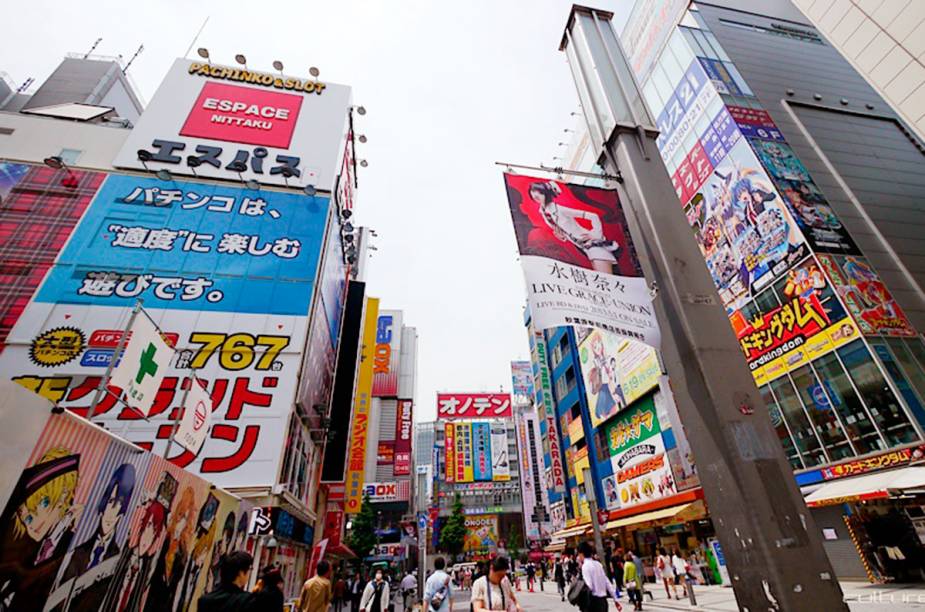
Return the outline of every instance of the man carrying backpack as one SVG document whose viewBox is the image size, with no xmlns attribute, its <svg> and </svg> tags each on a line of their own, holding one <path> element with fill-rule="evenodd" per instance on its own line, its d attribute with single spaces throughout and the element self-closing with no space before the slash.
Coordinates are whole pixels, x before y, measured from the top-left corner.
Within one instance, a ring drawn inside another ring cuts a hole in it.
<svg viewBox="0 0 925 612">
<path fill-rule="evenodd" d="M 441 557 L 436 557 L 434 561 L 435 570 L 428 578 L 425 583 L 423 595 L 423 602 L 426 612 L 452 612 L 452 602 L 451 597 L 452 593 L 451 580 L 450 576 L 444 571 L 445 565 L 445 560 Z"/>
</svg>

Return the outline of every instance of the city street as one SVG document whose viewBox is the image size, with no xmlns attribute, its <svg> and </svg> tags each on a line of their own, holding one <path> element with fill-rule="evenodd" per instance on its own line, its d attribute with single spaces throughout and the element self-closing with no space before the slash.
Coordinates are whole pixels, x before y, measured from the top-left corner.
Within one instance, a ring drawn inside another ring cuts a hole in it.
<svg viewBox="0 0 925 612">
<path fill-rule="evenodd" d="M 918 585 L 874 585 L 856 582 L 846 582 L 841 585 L 851 612 L 863 612 L 881 610 L 925 610 L 925 589 Z M 655 596 L 651 601 L 647 596 L 643 606 L 644 610 L 684 610 L 730 612 L 738 611 L 731 587 L 697 586 L 695 593 L 699 605 L 693 606 L 686 600 L 679 601 L 667 599 L 663 590 L 654 590 L 655 584 L 647 584 L 647 590 Z M 522 591 L 517 592 L 517 596 L 525 612 L 577 612 L 576 608 L 560 600 L 553 583 L 547 581 L 544 592 L 537 591 L 533 593 Z M 469 591 L 458 591 L 453 595 L 454 612 L 463 612 L 468 609 Z M 624 594 L 621 602 L 625 611 L 631 610 Z"/>
</svg>

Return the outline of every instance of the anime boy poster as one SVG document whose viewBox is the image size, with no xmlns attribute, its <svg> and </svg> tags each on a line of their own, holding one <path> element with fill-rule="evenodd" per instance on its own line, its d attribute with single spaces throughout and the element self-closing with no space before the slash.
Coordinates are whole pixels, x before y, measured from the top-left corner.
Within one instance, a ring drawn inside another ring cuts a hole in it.
<svg viewBox="0 0 925 612">
<path fill-rule="evenodd" d="M 211 549 L 217 529 L 217 516 L 221 502 L 217 496 L 210 491 L 205 501 L 200 507 L 194 528 L 195 532 L 190 547 L 190 553 L 173 596 L 172 609 L 176 611 L 187 610 L 198 595 L 205 582 L 206 575 L 210 566 Z"/>
<path fill-rule="evenodd" d="M 50 417 L 0 518 L 0 609 L 7 611 L 36 610 L 36 602 L 45 602 L 72 541 L 105 450 L 84 434 L 84 425 L 71 415 L 61 414 Z"/>
<path fill-rule="evenodd" d="M 95 437 L 101 446 L 108 446 L 98 474 L 93 483 L 89 502 L 77 527 L 71 549 L 64 561 L 55 586 L 46 603 L 45 610 L 92 611 L 98 610 L 104 599 L 121 553 L 127 542 L 131 516 L 139 499 L 140 483 L 146 473 L 151 457 L 128 444 L 117 442 L 101 431 L 88 429 L 88 435 Z"/>
</svg>

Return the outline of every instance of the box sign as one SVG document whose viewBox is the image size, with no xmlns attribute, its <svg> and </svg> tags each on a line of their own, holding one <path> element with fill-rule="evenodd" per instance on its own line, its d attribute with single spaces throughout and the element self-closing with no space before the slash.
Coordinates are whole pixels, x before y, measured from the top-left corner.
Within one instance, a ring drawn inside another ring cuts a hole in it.
<svg viewBox="0 0 925 612">
<path fill-rule="evenodd" d="M 373 369 L 374 375 L 372 393 L 374 397 L 397 397 L 398 387 L 402 326 L 402 311 L 389 311 L 385 310 L 380 313 L 377 322 Z"/>
<path fill-rule="evenodd" d="M 473 393 L 447 393 L 437 395 L 437 418 L 445 420 L 458 419 L 487 418 L 508 418 L 512 416 L 511 398 L 509 394 Z"/>
<path fill-rule="evenodd" d="M 177 59 L 113 162 L 115 167 L 146 171 L 169 170 L 173 173 L 239 181 L 253 179 L 261 183 L 297 187 L 311 184 L 321 190 L 333 190 L 342 159 L 342 152 L 348 129 L 348 115 L 351 95 L 349 87 Z M 145 160 L 139 159 L 139 151 L 147 151 Z"/>
<path fill-rule="evenodd" d="M 391 482 L 373 482 L 364 484 L 363 495 L 368 495 L 372 502 L 408 501 L 410 496 L 410 481 L 395 481 Z"/>
</svg>

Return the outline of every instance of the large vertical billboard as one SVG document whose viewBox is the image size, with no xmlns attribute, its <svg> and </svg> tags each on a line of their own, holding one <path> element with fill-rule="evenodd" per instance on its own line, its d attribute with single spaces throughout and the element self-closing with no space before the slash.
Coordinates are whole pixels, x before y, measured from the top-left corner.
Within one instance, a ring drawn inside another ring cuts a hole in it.
<svg viewBox="0 0 925 612">
<path fill-rule="evenodd" d="M 374 355 L 374 373 L 372 393 L 374 397 L 396 397 L 398 393 L 399 372 L 402 330 L 402 312 L 394 310 L 384 310 L 380 312 L 377 324 Z"/>
<path fill-rule="evenodd" d="M 114 167 L 145 171 L 167 169 L 173 173 L 229 180 L 255 180 L 261 183 L 293 187 L 312 185 L 325 190 L 334 190 L 343 145 L 349 128 L 347 119 L 351 96 L 349 87 L 281 75 L 177 59 L 166 76 L 113 162 Z"/>
<path fill-rule="evenodd" d="M 473 462 L 473 476 L 475 481 L 492 481 L 491 440 L 490 423 L 482 421 L 472 422 L 472 433 L 474 457 Z"/>
<path fill-rule="evenodd" d="M 411 400 L 398 400 L 397 406 L 396 431 L 394 449 L 394 476 L 406 476 L 411 474 L 413 423 L 413 404 Z"/>
<path fill-rule="evenodd" d="M 600 328 L 656 347 L 659 342 L 659 332 L 647 284 L 642 275 L 617 191 L 513 174 L 504 174 L 509 205 L 527 287 L 527 295 L 534 326 L 539 329 L 571 325 Z"/>
<path fill-rule="evenodd" d="M 444 444 L 445 466 L 445 481 L 451 483 L 456 481 L 456 470 L 457 468 L 455 424 L 447 421 L 444 425 Z"/>
<path fill-rule="evenodd" d="M 472 422 L 456 422 L 455 427 L 456 472 L 455 482 L 463 483 L 472 482 L 474 477 L 472 434 Z"/>
<path fill-rule="evenodd" d="M 362 345 L 359 369 L 354 397 L 351 437 L 349 442 L 348 459 L 345 482 L 345 512 L 353 515 L 360 511 L 363 491 L 366 450 L 369 437 L 369 427 L 371 403 L 372 399 L 371 393 L 373 373 L 373 350 L 376 332 L 379 303 L 378 298 L 367 298 L 363 326 Z"/>
<path fill-rule="evenodd" d="M 508 447 L 508 438 L 506 430 L 506 426 L 504 422 L 492 422 L 490 428 L 491 450 L 492 476 L 493 481 L 509 481 L 511 478 L 510 463 L 510 459 Z"/>
<path fill-rule="evenodd" d="M 197 456 L 175 445 L 170 460 L 224 487 L 263 486 L 276 482 L 288 419 L 293 406 L 328 213 L 328 198 L 316 197 L 310 205 L 305 195 L 242 189 L 232 186 L 111 175 L 105 180 L 58 259 L 10 335 L 10 344 L 0 357 L 0 372 L 78 414 L 86 415 L 134 305 L 143 299 L 144 312 L 160 329 L 166 341 L 177 349 L 146 420 L 134 408 L 116 403 L 120 390 L 113 388 L 94 409 L 94 420 L 142 447 L 163 454 L 175 419 L 179 417 L 182 392 L 193 372 L 206 383 L 214 402 L 212 432 Z"/>
<path fill-rule="evenodd" d="M 532 364 L 528 361 L 511 361 L 512 383 L 512 399 L 515 403 L 522 404 L 527 404 L 531 403 L 534 396 Z"/>
<path fill-rule="evenodd" d="M 545 411 L 547 439 L 550 458 L 550 468 L 547 489 L 556 493 L 565 493 L 565 471 L 562 456 L 561 445 L 555 413 L 555 405 L 553 401 L 550 371 L 547 362 L 547 349 L 543 331 L 534 331 L 534 343 L 536 348 L 540 386 L 540 394 Z"/>
</svg>

